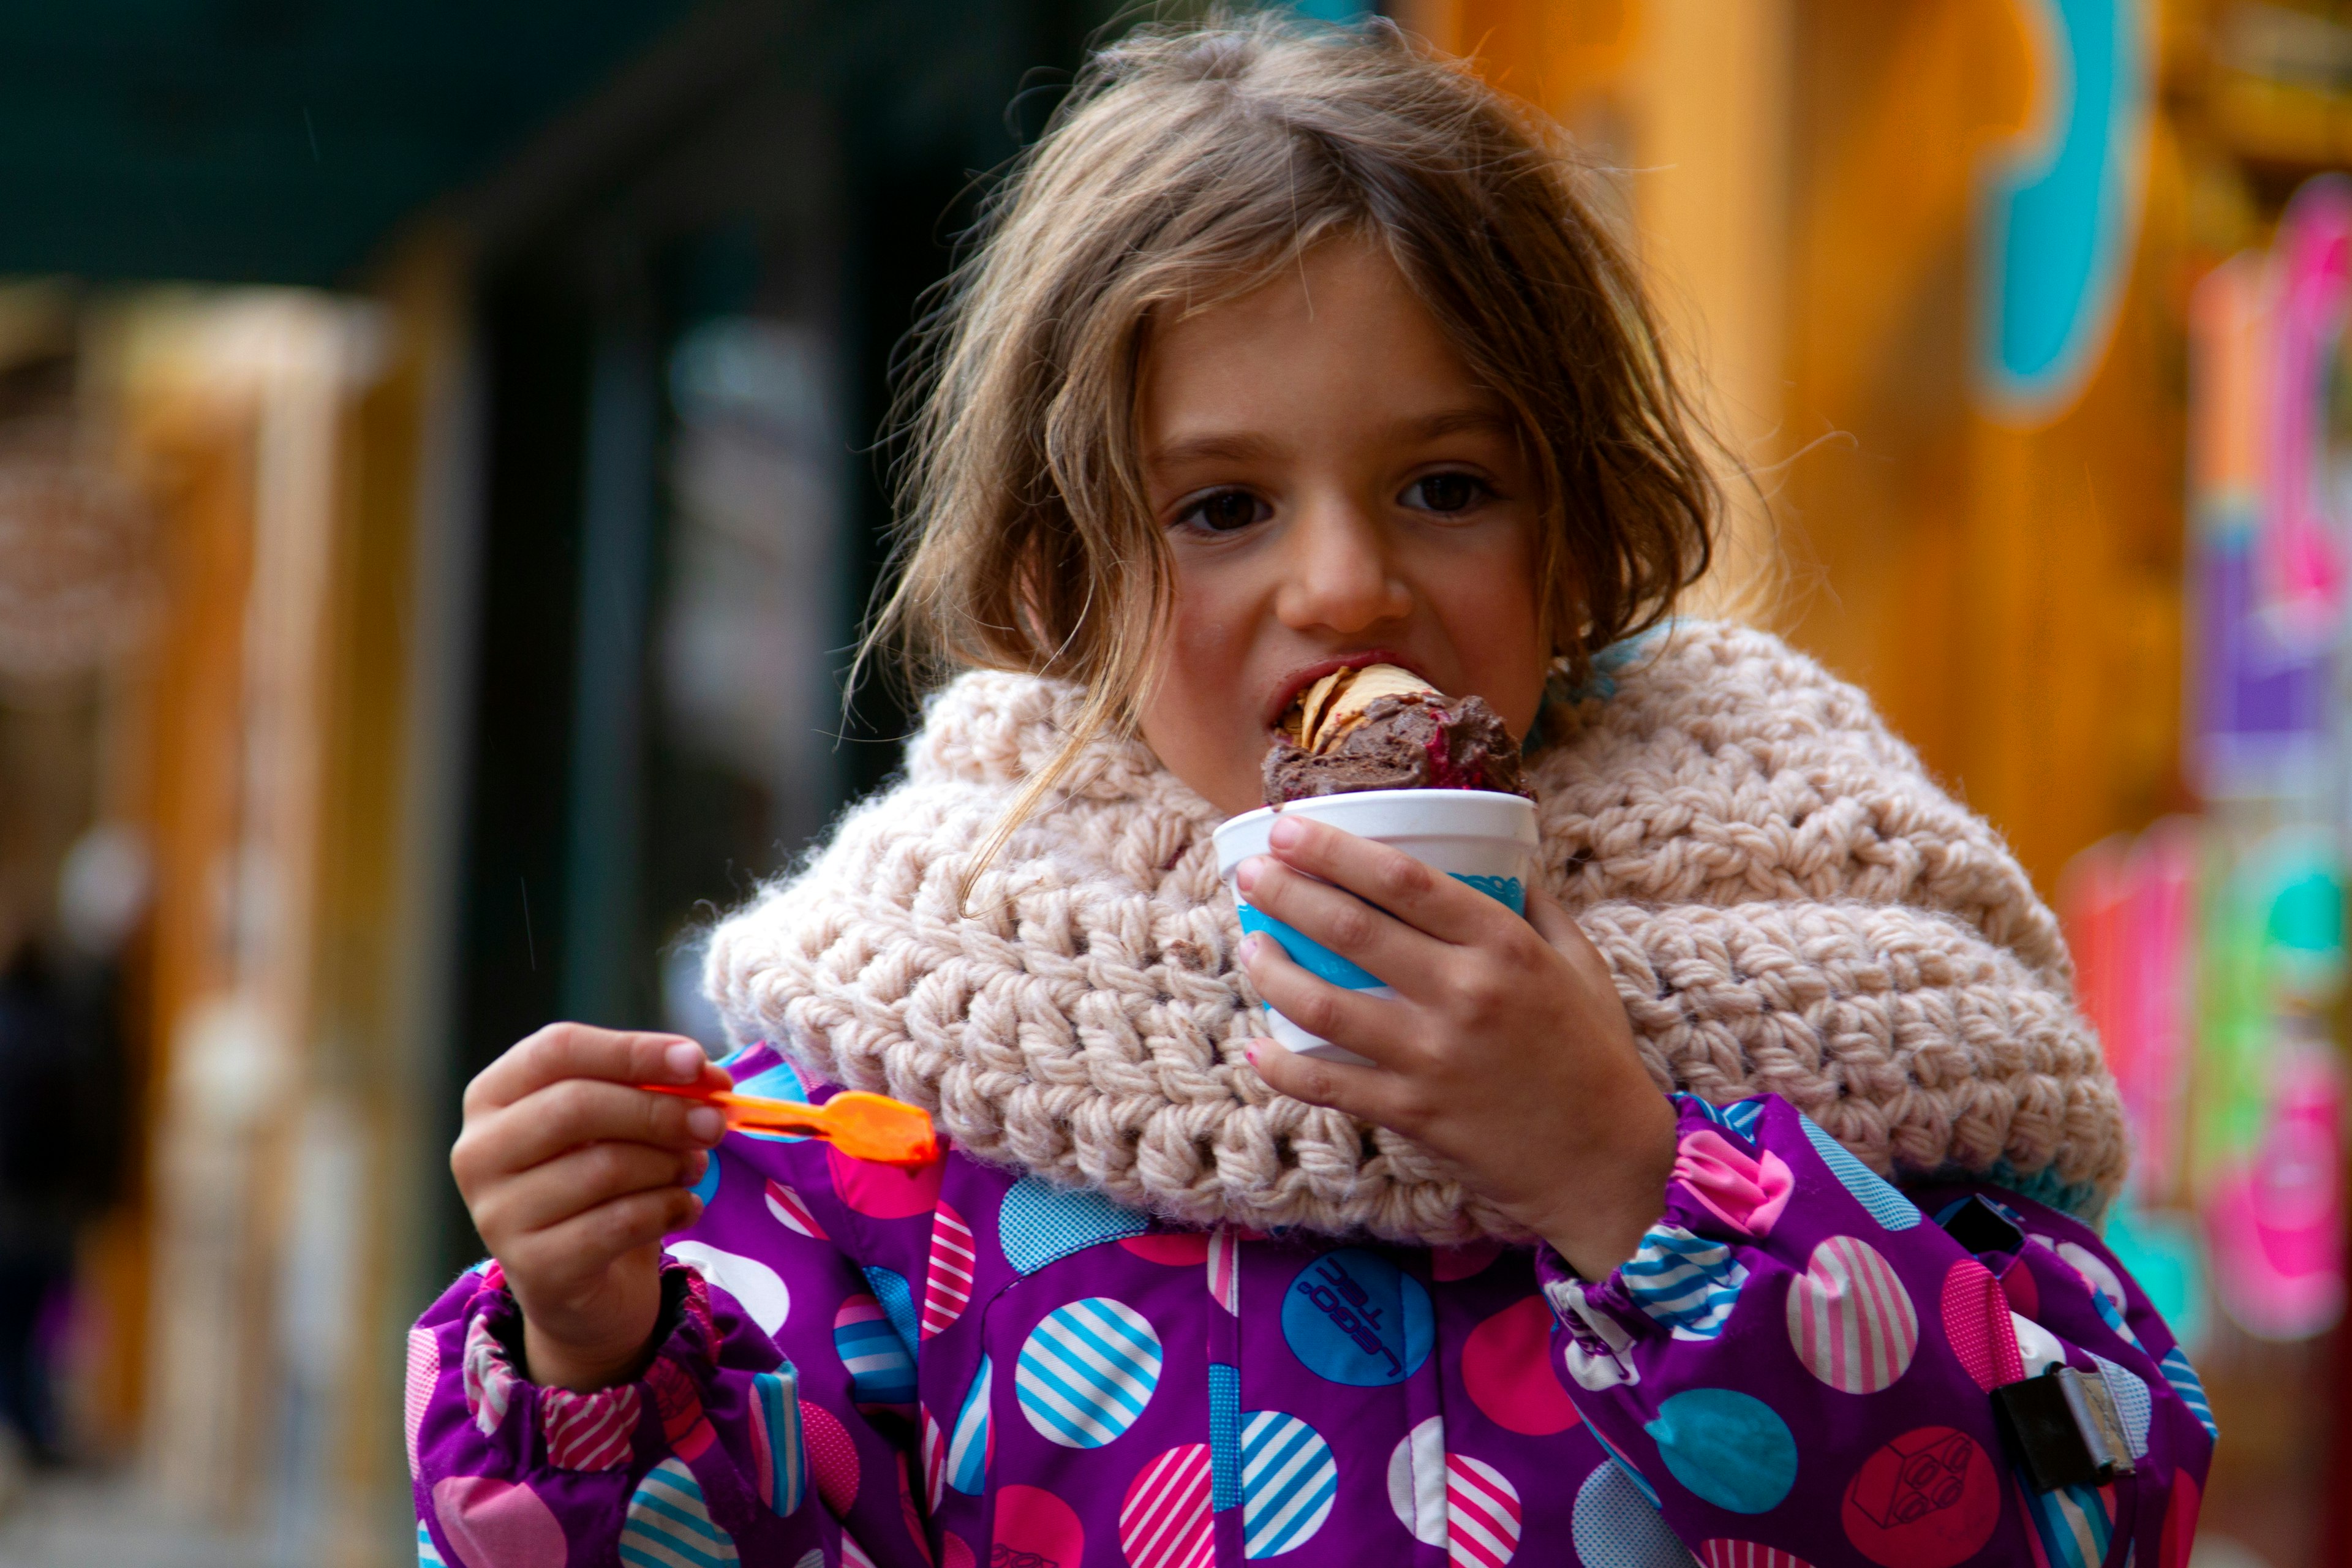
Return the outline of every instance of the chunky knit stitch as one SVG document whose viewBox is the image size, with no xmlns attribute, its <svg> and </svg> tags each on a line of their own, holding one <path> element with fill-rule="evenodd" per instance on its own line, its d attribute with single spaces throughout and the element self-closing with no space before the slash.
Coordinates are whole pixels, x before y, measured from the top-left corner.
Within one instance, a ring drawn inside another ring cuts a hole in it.
<svg viewBox="0 0 2352 1568">
<path fill-rule="evenodd" d="M 1263 1027 L 1234 955 L 1240 933 L 1209 839 L 1221 816 L 1132 739 L 1096 742 L 1062 800 L 1022 826 L 973 887 L 969 919 L 957 909 L 958 881 L 1025 776 L 1054 754 L 1076 708 L 1074 689 L 1026 676 L 973 672 L 932 698 L 900 784 L 847 815 L 830 844 L 714 932 L 705 981 L 737 1040 L 772 1038 L 823 1079 L 922 1104 L 966 1152 L 1184 1222 L 1355 1232 L 1425 1244 L 1524 1237 L 1437 1159 L 1398 1135 L 1273 1093 L 1244 1062 L 1242 1044 Z M 2094 1039 L 2072 1005 L 2070 965 L 2054 921 L 1994 831 L 1937 788 L 1860 693 L 1766 633 L 1687 621 L 1602 660 L 1599 687 L 1547 711 L 1547 744 L 1531 764 L 1549 881 L 1609 960 L 1653 1079 L 1722 1103 L 1766 1090 L 1783 1095 L 1883 1174 L 1963 1172 L 2023 1184 L 2095 1214 L 2120 1185 L 2126 1159 L 2118 1100 Z"/>
</svg>

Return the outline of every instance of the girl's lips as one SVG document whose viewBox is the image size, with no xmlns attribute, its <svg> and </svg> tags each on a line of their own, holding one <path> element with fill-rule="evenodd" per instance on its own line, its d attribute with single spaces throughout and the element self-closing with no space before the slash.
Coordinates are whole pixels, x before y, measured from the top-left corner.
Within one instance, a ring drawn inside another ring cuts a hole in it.
<svg viewBox="0 0 2352 1568">
<path fill-rule="evenodd" d="M 1418 662 L 1391 648 L 1374 648 L 1353 652 L 1303 666 L 1289 673 L 1277 687 L 1274 703 L 1264 716 L 1264 722 L 1270 734 L 1278 732 L 1282 719 L 1304 691 L 1317 681 L 1336 671 L 1387 663 L 1407 670 L 1427 682 L 1431 679 Z"/>
</svg>

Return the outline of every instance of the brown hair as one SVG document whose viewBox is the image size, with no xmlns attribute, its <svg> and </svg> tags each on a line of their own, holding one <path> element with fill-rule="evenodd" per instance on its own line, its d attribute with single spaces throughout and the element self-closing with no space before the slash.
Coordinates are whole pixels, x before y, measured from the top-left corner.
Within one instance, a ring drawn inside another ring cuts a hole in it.
<svg viewBox="0 0 2352 1568">
<path fill-rule="evenodd" d="M 1697 416 L 1673 373 L 1633 258 L 1596 213 L 1557 126 L 1382 21 L 1339 28 L 1264 13 L 1185 26 L 1146 26 L 1094 56 L 1042 139 L 1012 166 L 922 329 L 901 408 L 900 553 L 897 584 L 869 628 L 865 651 L 895 637 L 919 675 L 972 666 L 1038 673 L 1077 681 L 1088 696 L 1064 758 L 1025 790 L 996 842 L 1054 785 L 1087 740 L 1133 721 L 1171 588 L 1167 554 L 1141 487 L 1134 413 L 1142 348 L 1154 313 L 1190 312 L 1245 294 L 1327 239 L 1351 235 L 1383 247 L 1466 363 L 1516 413 L 1542 487 L 1539 607 L 1555 648 L 1579 674 L 1593 651 L 1660 621 L 1710 560 L 1719 500 Z"/>
</svg>

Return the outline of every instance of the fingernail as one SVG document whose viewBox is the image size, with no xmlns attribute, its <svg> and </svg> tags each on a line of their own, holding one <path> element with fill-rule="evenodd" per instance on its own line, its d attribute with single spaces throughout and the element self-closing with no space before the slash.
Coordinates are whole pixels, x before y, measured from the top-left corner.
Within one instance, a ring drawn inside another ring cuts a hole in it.
<svg viewBox="0 0 2352 1568">
<path fill-rule="evenodd" d="M 693 1109 L 688 1115 L 687 1125 L 690 1135 L 698 1141 L 708 1143 L 717 1142 L 723 1134 L 725 1124 L 723 1116 L 715 1109 L 705 1106 Z"/>
<path fill-rule="evenodd" d="M 1255 962 L 1260 952 L 1262 938 L 1258 933 L 1251 933 L 1244 936 L 1238 948 L 1239 956 L 1244 963 Z"/>
<path fill-rule="evenodd" d="M 1286 849 L 1297 847 L 1305 836 L 1306 828 L 1303 824 L 1287 816 L 1278 816 L 1268 830 L 1268 842 L 1274 848 Z"/>
<path fill-rule="evenodd" d="M 698 1077 L 705 1058 L 701 1048 L 691 1042 L 681 1040 L 669 1045 L 664 1051 L 664 1065 L 669 1078 L 679 1082 L 690 1082 Z"/>
<path fill-rule="evenodd" d="M 1246 1043 L 1244 1047 L 1244 1058 L 1253 1068 L 1256 1066 L 1259 1047 L 1259 1044 L 1255 1039 Z"/>
<path fill-rule="evenodd" d="M 1264 857 L 1252 857 L 1244 860 L 1236 869 L 1235 881 L 1240 891 L 1246 894 L 1254 890 L 1263 873 L 1265 864 Z"/>
</svg>

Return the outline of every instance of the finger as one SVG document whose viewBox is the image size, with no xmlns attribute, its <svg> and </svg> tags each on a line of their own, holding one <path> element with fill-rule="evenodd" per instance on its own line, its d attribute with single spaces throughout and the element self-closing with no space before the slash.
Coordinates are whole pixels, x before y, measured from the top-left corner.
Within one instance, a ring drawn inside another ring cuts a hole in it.
<svg viewBox="0 0 2352 1568">
<path fill-rule="evenodd" d="M 693 1226 L 703 1212 L 700 1199 L 685 1188 L 672 1186 L 641 1192 L 613 1199 L 544 1230 L 532 1233 L 511 1243 L 502 1259 L 510 1274 L 549 1280 L 592 1279 L 616 1258 Z"/>
<path fill-rule="evenodd" d="M 1406 1131 L 1401 1122 L 1409 1121 L 1396 1075 L 1379 1068 L 1300 1055 L 1268 1038 L 1251 1041 L 1247 1058 L 1267 1085 L 1277 1092 L 1309 1104 L 1332 1109 L 1366 1121 Z"/>
<path fill-rule="evenodd" d="M 1447 946 L 1346 890 L 1300 872 L 1268 856 L 1244 861 L 1237 877 L 1237 888 L 1252 908 L 1350 961 L 1406 994 L 1422 995 L 1423 979 L 1448 951 Z"/>
<path fill-rule="evenodd" d="M 635 1142 L 679 1152 L 715 1144 L 724 1135 L 724 1116 L 712 1106 L 594 1079 L 569 1079 L 551 1085 L 467 1127 L 459 1141 L 470 1174 L 492 1174 L 525 1171 L 578 1146 L 600 1142 Z"/>
<path fill-rule="evenodd" d="M 709 1064 L 701 1047 L 690 1039 L 671 1034 L 613 1031 L 579 1024 L 559 1023 L 545 1026 L 504 1053 L 471 1082 L 465 1096 L 467 1113 L 510 1105 L 549 1084 L 566 1079 L 591 1078 L 625 1083 L 698 1084 Z"/>
<path fill-rule="evenodd" d="M 1253 933 L 1242 945 L 1244 968 L 1263 1001 L 1299 1027 L 1387 1067 L 1400 1067 L 1417 1059 L 1417 1053 L 1405 1037 L 1409 1015 L 1396 999 L 1357 994 L 1318 978 L 1293 961 L 1276 940 L 1263 933 Z"/>
<path fill-rule="evenodd" d="M 498 1184 L 475 1209 L 472 1217 L 484 1235 L 513 1236 L 545 1230 L 610 1200 L 640 1192 L 688 1185 L 704 1174 L 709 1156 L 702 1150 L 677 1152 L 645 1144 L 607 1142 L 575 1149 Z"/>
<path fill-rule="evenodd" d="M 1345 889 L 1413 928 L 1441 941 L 1470 945 L 1490 938 L 1510 912 L 1501 903 L 1397 849 L 1305 817 L 1287 814 L 1278 816 L 1267 832 L 1273 858 L 1307 875 Z"/>
</svg>

